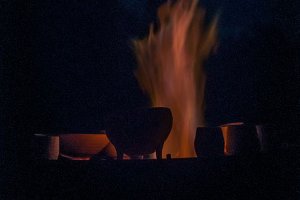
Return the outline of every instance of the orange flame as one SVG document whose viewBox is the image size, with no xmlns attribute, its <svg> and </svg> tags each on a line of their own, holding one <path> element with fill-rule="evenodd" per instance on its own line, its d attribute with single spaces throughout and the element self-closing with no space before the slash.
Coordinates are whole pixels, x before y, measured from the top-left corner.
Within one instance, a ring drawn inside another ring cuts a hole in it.
<svg viewBox="0 0 300 200">
<path fill-rule="evenodd" d="M 152 23 L 150 26 L 150 33 L 146 38 L 134 41 L 134 46 L 137 58 L 138 66 L 135 74 L 140 85 L 143 90 L 148 93 L 151 99 L 152 106 L 160 106 L 169 107 L 172 111 L 174 121 L 172 131 L 164 146 L 163 154 L 172 154 L 172 157 L 178 158 L 183 157 L 194 157 L 195 155 L 193 143 L 197 126 L 203 126 L 205 122 L 204 117 L 204 100 L 205 76 L 202 64 L 216 44 L 217 32 L 217 18 L 215 18 L 207 28 L 204 28 L 204 19 L 205 13 L 203 9 L 199 8 L 197 0 L 179 0 L 174 3 L 168 2 L 160 6 L 158 10 L 159 24 L 159 28 L 156 32 Z"/>
</svg>

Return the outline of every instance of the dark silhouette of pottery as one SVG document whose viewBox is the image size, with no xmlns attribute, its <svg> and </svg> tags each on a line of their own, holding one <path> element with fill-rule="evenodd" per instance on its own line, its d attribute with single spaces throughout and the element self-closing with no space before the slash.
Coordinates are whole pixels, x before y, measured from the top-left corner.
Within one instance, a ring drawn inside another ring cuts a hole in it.
<svg viewBox="0 0 300 200">
<path fill-rule="evenodd" d="M 221 128 L 217 127 L 198 127 L 196 133 L 194 144 L 195 151 L 198 157 L 214 157 L 223 156 L 224 154 L 224 142 Z"/>
<path fill-rule="evenodd" d="M 259 124 L 261 125 L 256 125 L 256 128 L 257 132 L 261 147 L 261 151 L 264 152 L 269 152 L 274 151 L 280 147 L 280 141 L 278 131 L 277 131 L 275 126 L 274 125 L 266 124 Z"/>
<path fill-rule="evenodd" d="M 135 157 L 141 155 L 147 155 L 156 152 L 157 159 L 162 159 L 162 149 L 165 141 L 169 135 L 172 125 L 173 120 L 171 111 L 169 108 L 161 107 L 154 107 L 152 108 L 142 108 L 120 113 L 115 114 L 110 116 L 106 119 L 106 133 L 109 139 L 116 149 L 118 159 L 123 159 L 123 155 L 124 153 L 130 156 Z"/>
<path fill-rule="evenodd" d="M 255 125 L 241 124 L 226 124 L 221 126 L 223 134 L 225 145 L 224 151 L 225 155 L 247 155 L 259 152 L 260 150 L 260 144 L 257 133 Z"/>
</svg>

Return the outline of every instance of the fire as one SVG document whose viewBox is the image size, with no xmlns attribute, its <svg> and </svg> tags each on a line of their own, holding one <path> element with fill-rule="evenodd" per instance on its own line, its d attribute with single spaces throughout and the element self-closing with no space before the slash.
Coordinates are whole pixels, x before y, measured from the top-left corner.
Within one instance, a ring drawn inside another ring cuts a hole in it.
<svg viewBox="0 0 300 200">
<path fill-rule="evenodd" d="M 203 62 L 209 55 L 215 46 L 217 35 L 217 18 L 214 18 L 208 26 L 204 25 L 205 10 L 199 8 L 197 0 L 179 0 L 174 3 L 170 1 L 160 6 L 158 10 L 159 27 L 155 29 L 153 24 L 150 25 L 149 35 L 141 40 L 136 40 L 133 42 L 138 64 L 135 74 L 140 86 L 150 97 L 152 106 L 161 106 L 168 107 L 172 110 L 173 118 L 173 126 L 172 131 L 164 146 L 163 155 L 171 153 L 174 158 L 191 157 L 195 156 L 193 141 L 194 142 L 196 127 L 205 125 L 204 114 L 204 101 L 205 75 L 203 67 Z"/>
</svg>

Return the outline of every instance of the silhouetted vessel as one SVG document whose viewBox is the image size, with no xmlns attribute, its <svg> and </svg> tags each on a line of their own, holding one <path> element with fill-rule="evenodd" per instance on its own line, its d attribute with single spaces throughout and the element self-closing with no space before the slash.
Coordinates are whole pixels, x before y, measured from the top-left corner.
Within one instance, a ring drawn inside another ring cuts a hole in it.
<svg viewBox="0 0 300 200">
<path fill-rule="evenodd" d="M 173 119 L 172 114 L 170 109 L 165 107 L 153 107 L 151 108 L 141 108 L 119 113 L 114 114 L 107 118 L 105 123 L 106 125 L 106 133 L 109 139 L 116 149 L 118 159 L 123 159 L 123 155 L 124 153 L 130 156 L 147 155 L 156 152 L 157 159 L 162 159 L 162 149 L 165 141 L 169 135 L 172 127 Z"/>
</svg>

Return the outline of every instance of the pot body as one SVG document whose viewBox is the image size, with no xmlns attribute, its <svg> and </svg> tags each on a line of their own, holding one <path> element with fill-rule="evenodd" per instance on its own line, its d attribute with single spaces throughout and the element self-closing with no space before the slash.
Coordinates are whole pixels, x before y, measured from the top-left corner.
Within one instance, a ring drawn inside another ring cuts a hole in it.
<svg viewBox="0 0 300 200">
<path fill-rule="evenodd" d="M 34 159 L 51 160 L 57 160 L 59 155 L 59 144 L 60 140 L 59 136 L 50 135 L 42 134 L 34 134 L 33 138 L 32 139 L 32 150 L 33 155 L 32 155 Z"/>
<path fill-rule="evenodd" d="M 251 154 L 256 153 L 260 151 L 260 144 L 256 130 L 256 128 L 254 125 L 236 124 L 227 124 L 229 125 L 224 125 L 221 127 L 222 129 L 224 140 L 225 145 L 224 147 L 224 151 L 225 155 L 240 155 Z"/>
<path fill-rule="evenodd" d="M 75 158 L 88 158 L 104 149 L 104 147 L 108 146 L 109 141 L 104 131 L 103 133 L 95 134 L 68 134 L 60 135 L 60 147 L 61 155 L 63 156 L 67 156 Z"/>
<path fill-rule="evenodd" d="M 256 128 L 257 132 L 261 147 L 261 151 L 264 152 L 268 152 L 273 151 L 279 148 L 280 146 L 280 138 L 275 126 L 273 125 L 263 124 L 259 124 L 261 125 L 256 125 Z"/>
<path fill-rule="evenodd" d="M 150 154 L 156 151 L 161 151 L 164 143 L 168 136 L 171 130 L 173 121 L 172 114 L 169 108 L 161 107 L 155 107 L 151 108 L 145 108 L 137 109 L 121 113 L 115 114 L 109 117 L 106 121 L 106 130 L 108 138 L 115 147 L 119 155 L 124 153 L 130 156 L 143 155 Z"/>
<path fill-rule="evenodd" d="M 194 143 L 195 151 L 198 157 L 210 157 L 223 156 L 224 154 L 224 141 L 221 128 L 219 127 L 198 127 L 197 129 Z"/>
</svg>

